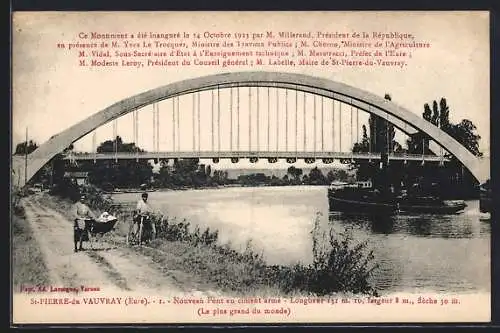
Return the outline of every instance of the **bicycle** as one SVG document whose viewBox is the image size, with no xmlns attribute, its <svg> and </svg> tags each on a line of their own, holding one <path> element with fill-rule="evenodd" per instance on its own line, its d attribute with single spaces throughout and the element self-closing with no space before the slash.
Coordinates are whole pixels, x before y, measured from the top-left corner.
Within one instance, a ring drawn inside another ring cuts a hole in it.
<svg viewBox="0 0 500 333">
<path fill-rule="evenodd" d="M 128 245 L 132 245 L 134 243 L 141 245 L 144 243 L 147 243 L 152 240 L 153 236 L 153 231 L 151 217 L 148 215 L 141 215 L 133 219 L 133 223 L 130 224 L 129 231 L 127 235 L 126 241 Z M 136 223 L 138 223 L 137 233 L 133 231 Z M 134 220 L 137 218 L 141 220 L 138 221 Z"/>
</svg>

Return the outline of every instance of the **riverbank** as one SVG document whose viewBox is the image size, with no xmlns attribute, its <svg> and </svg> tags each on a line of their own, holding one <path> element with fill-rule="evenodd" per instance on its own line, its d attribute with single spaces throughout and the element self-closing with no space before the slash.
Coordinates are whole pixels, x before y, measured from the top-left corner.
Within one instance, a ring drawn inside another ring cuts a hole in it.
<svg viewBox="0 0 500 333">
<path fill-rule="evenodd" d="M 151 192 L 163 192 L 176 191 L 199 190 L 212 190 L 228 188 L 232 188 L 249 187 L 244 185 L 236 184 L 230 185 L 207 186 L 203 187 L 171 187 L 149 188 L 145 189 L 137 188 L 117 188 L 112 191 L 103 191 L 103 193 L 108 194 L 136 193 Z M 257 185 L 253 187 L 262 187 Z M 266 186 L 265 184 L 261 186 Z"/>
<path fill-rule="evenodd" d="M 231 184 L 208 186 L 197 186 L 161 187 L 144 189 L 138 188 L 119 188 L 112 190 L 103 191 L 103 193 L 108 195 L 119 194 L 138 193 L 149 192 L 147 193 L 156 192 L 170 192 L 193 191 L 200 191 L 221 190 L 233 188 L 253 188 L 260 189 L 258 188 L 281 187 L 285 188 L 288 187 L 322 187 L 329 188 L 330 184 L 298 184 L 294 183 L 282 184 L 269 184 Z M 440 197 L 441 199 L 449 201 L 462 200 L 479 200 L 479 191 L 477 195 L 464 196 L 450 195 Z"/>
<path fill-rule="evenodd" d="M 164 216 L 155 216 L 154 220 L 157 228 L 158 238 L 146 247 L 132 249 L 149 257 L 154 262 L 164 269 L 197 281 L 201 281 L 226 294 L 233 295 L 265 295 L 281 296 L 297 294 L 312 294 L 325 295 L 337 293 L 352 294 L 377 294 L 367 279 L 376 265 L 372 262 L 371 253 L 362 245 L 351 243 L 348 237 L 338 234 L 331 244 L 333 248 L 326 252 L 317 252 L 314 264 L 308 266 L 297 264 L 293 266 L 268 265 L 261 254 L 255 252 L 249 242 L 245 251 L 239 252 L 231 248 L 230 244 L 219 244 L 217 230 L 191 228 L 189 222 L 185 220 L 180 221 Z M 91 188 L 86 190 L 91 206 L 98 213 L 105 211 L 118 217 L 119 222 L 115 231 L 110 236 L 118 246 L 126 246 L 125 238 L 131 219 L 131 210 L 119 207 L 109 198 L 104 197 L 101 192 Z M 46 204 L 66 215 L 71 205 L 69 201 L 46 196 Z"/>
<path fill-rule="evenodd" d="M 267 184 L 227 184 L 225 185 L 209 186 L 187 187 L 189 186 L 181 187 L 163 187 L 143 189 L 137 188 L 118 188 L 112 191 L 103 191 L 103 193 L 108 194 L 138 193 L 149 192 L 159 192 L 182 191 L 193 191 L 214 190 L 232 188 L 253 188 L 276 187 L 290 187 L 303 186 L 307 187 L 312 186 L 325 187 L 329 186 L 326 184 L 287 184 L 283 185 Z"/>
</svg>

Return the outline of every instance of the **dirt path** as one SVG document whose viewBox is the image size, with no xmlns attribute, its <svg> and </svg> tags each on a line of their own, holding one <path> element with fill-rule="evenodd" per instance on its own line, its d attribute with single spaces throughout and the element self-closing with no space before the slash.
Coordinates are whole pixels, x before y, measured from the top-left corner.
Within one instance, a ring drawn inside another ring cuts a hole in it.
<svg viewBox="0 0 500 333">
<path fill-rule="evenodd" d="M 200 294 L 201 292 L 183 285 L 168 275 L 168 271 L 163 267 L 156 267 L 150 257 L 141 254 L 134 250 L 102 242 L 97 243 L 94 250 L 90 250 L 88 241 L 84 243 L 85 251 L 73 253 L 73 229 L 72 224 L 67 217 L 39 202 L 37 195 L 25 198 L 24 205 L 27 219 L 32 227 L 44 255 L 51 279 L 56 286 L 78 286 L 99 287 L 103 290 L 135 291 L 145 294 L 161 294 L 165 296 L 182 295 L 187 293 L 192 294 Z"/>
</svg>

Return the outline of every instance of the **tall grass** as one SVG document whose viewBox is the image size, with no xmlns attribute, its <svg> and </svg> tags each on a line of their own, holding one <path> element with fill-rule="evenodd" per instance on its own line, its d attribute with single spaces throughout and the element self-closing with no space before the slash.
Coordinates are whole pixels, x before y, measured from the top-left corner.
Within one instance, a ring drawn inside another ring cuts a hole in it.
<svg viewBox="0 0 500 333">
<path fill-rule="evenodd" d="M 11 209 L 12 207 L 11 216 L 14 215 L 23 218 L 25 217 L 24 212 L 24 207 L 21 202 L 21 199 L 27 195 L 26 191 L 13 188 L 12 190 L 11 188 Z"/>
<path fill-rule="evenodd" d="M 19 201 L 13 205 L 14 210 L 11 216 L 12 256 L 12 285 L 14 293 L 19 291 L 21 286 L 26 286 L 47 285 L 51 282 L 48 273 L 44 257 L 31 227 L 25 216 L 24 208 Z"/>
</svg>

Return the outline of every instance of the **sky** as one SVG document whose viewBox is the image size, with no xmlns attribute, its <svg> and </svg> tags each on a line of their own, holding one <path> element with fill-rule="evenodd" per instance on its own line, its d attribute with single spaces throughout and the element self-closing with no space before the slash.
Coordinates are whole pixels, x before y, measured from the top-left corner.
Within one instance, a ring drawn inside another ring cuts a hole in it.
<svg viewBox="0 0 500 333">
<path fill-rule="evenodd" d="M 123 99 L 151 89 L 182 80 L 216 73 L 254 70 L 281 71 L 307 74 L 345 83 L 381 96 L 387 93 L 392 96 L 392 101 L 420 115 L 424 105 L 445 96 L 450 107 L 450 120 L 455 123 L 465 118 L 469 119 L 476 125 L 481 136 L 480 149 L 489 156 L 490 101 L 489 90 L 489 18 L 486 12 L 301 12 L 275 12 L 269 13 L 243 12 L 109 13 L 15 13 L 13 25 L 13 75 L 12 146 L 25 140 L 26 128 L 31 139 L 41 144 L 57 133 Z M 401 68 L 367 68 L 310 66 L 302 68 L 264 65 L 251 68 L 243 66 L 229 68 L 194 66 L 162 68 L 92 68 L 78 67 L 78 56 L 74 50 L 56 48 L 58 43 L 75 42 L 80 32 L 119 33 L 135 33 L 139 31 L 150 32 L 217 32 L 314 31 L 337 32 L 368 31 L 412 33 L 417 39 L 431 43 L 431 48 L 414 51 L 407 67 Z M 331 140 L 332 114 L 327 112 L 324 121 L 323 142 L 320 134 L 314 140 L 311 136 L 313 126 L 312 97 L 307 97 L 306 135 L 302 130 L 303 124 L 299 111 L 297 149 L 303 148 L 303 138 L 306 137 L 306 148 L 311 150 L 316 140 L 316 147 L 338 145 L 339 139 Z M 190 114 L 192 110 L 192 95 L 179 98 L 181 135 L 176 138 L 180 150 L 188 150 L 197 145 L 196 124 L 194 142 Z M 285 148 L 285 126 L 284 117 L 285 91 L 281 90 L 278 97 L 281 105 L 279 115 L 275 114 L 276 95 L 270 97 L 271 127 L 278 126 L 278 131 L 272 130 L 269 139 L 271 147 Z M 173 150 L 172 133 L 172 101 L 160 102 L 160 150 Z M 211 93 L 203 93 L 201 99 L 201 122 L 200 137 L 201 149 L 211 147 L 210 124 Z M 139 112 L 139 146 L 148 150 L 153 149 L 152 130 L 152 105 Z M 241 92 L 241 149 L 248 149 L 248 91 L 243 88 Z M 344 112 L 342 116 L 342 150 L 346 150 L 352 141 L 360 135 L 360 124 L 357 133 L 350 135 L 350 115 Z M 133 139 L 132 115 L 118 119 L 118 132 L 127 142 Z M 228 128 L 230 91 L 221 91 L 220 99 L 223 127 Z M 113 134 L 112 123 L 97 129 L 95 136 L 98 143 L 111 138 Z M 76 150 L 88 151 L 92 149 L 92 134 L 75 143 Z M 295 150 L 294 120 L 291 116 L 288 127 L 288 150 Z M 221 135 L 221 149 L 229 149 L 231 144 L 236 145 L 236 136 L 231 140 L 226 130 Z M 262 89 L 260 93 L 260 122 L 266 124 L 267 111 Z M 266 149 L 267 141 L 265 130 L 259 133 L 260 149 Z M 295 96 L 289 91 L 289 113 L 294 114 Z M 257 168 L 283 166 L 282 162 L 272 165 L 260 162 L 250 166 Z M 331 101 L 318 99 L 316 103 L 328 109 L 332 107 Z M 251 131 L 252 143 L 251 149 L 257 149 L 257 134 Z M 253 94 L 252 113 L 255 125 L 256 98 Z M 360 113 L 360 123 L 366 123 L 367 115 Z M 233 167 L 230 162 L 223 162 L 218 167 Z M 303 103 L 302 96 L 297 96 L 299 110 Z M 316 117 L 316 127 L 321 128 L 320 118 Z"/>
</svg>

